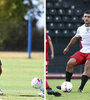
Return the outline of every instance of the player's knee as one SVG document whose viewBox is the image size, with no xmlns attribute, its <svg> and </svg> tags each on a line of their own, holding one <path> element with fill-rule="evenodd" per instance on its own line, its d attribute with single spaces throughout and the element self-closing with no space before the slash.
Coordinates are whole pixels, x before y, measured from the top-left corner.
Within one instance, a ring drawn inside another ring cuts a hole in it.
<svg viewBox="0 0 90 100">
<path fill-rule="evenodd" d="M 85 66 L 87 70 L 90 69 L 90 65 L 85 65 Z"/>
<path fill-rule="evenodd" d="M 85 63 L 85 67 L 87 70 L 90 69 L 90 61 L 88 61 Z"/>
<path fill-rule="evenodd" d="M 86 64 L 85 67 L 85 71 L 87 71 L 85 72 L 90 71 L 90 65 Z"/>
<path fill-rule="evenodd" d="M 70 68 L 72 68 L 74 65 L 73 61 L 68 61 L 67 63 L 67 67 Z"/>
</svg>

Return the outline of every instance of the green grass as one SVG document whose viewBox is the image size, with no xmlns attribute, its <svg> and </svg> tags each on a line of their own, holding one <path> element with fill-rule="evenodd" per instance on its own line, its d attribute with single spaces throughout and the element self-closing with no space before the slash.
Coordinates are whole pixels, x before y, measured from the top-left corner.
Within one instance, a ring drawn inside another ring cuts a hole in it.
<svg viewBox="0 0 90 100">
<path fill-rule="evenodd" d="M 0 99 L 5 100 L 45 100 L 37 95 L 39 94 L 37 93 L 42 92 L 38 89 L 35 89 L 31 87 L 31 80 L 35 77 L 40 77 L 43 81 L 44 79 L 44 61 L 43 57 L 40 56 L 40 57 L 33 58 L 29 59 L 25 57 L 21 58 L 15 58 L 17 57 L 13 58 L 9 57 L 3 58 L 3 57 L 1 58 L 3 66 L 2 64 L 2 66 L 3 72 L 1 76 L 0 77 L 0 88 L 4 93 L 4 95 L 2 96 L 0 96 Z"/>
<path fill-rule="evenodd" d="M 90 80 L 88 80 L 87 84 L 86 84 L 84 89 L 83 92 L 84 93 L 78 93 L 77 91 L 79 86 L 81 82 L 81 80 L 73 80 L 71 81 L 73 85 L 73 88 L 71 93 L 67 93 L 57 89 L 56 88 L 57 85 L 61 85 L 63 81 L 64 82 L 66 80 L 60 80 L 62 79 L 58 80 L 48 80 L 48 81 L 50 85 L 53 89 L 62 93 L 62 96 L 58 97 L 47 95 L 46 97 L 48 98 L 45 100 L 90 100 Z"/>
</svg>

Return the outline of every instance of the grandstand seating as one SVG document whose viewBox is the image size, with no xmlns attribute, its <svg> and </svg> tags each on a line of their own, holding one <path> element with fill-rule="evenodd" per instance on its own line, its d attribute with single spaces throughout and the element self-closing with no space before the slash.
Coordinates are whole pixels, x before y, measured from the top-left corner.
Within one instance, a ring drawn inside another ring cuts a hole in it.
<svg viewBox="0 0 90 100">
<path fill-rule="evenodd" d="M 84 4 L 85 3 L 87 5 L 88 0 L 82 0 L 82 2 L 81 2 L 77 0 L 69 0 L 69 3 L 68 0 L 46 0 L 46 26 L 48 30 L 52 31 L 52 33 L 46 33 L 52 36 L 57 36 L 58 33 L 58 36 L 71 36 L 75 35 L 75 33 L 78 27 L 79 26 L 83 24 L 83 22 L 82 18 L 83 12 L 86 8 Z M 89 7 L 88 5 L 87 7 Z M 72 35 L 71 33 L 72 31 Z"/>
</svg>

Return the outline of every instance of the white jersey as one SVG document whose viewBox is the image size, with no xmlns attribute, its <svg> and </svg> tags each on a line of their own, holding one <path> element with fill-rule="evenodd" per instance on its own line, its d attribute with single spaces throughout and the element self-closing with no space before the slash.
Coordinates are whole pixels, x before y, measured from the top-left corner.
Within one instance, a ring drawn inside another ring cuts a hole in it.
<svg viewBox="0 0 90 100">
<path fill-rule="evenodd" d="M 86 27 L 85 24 L 81 26 L 77 29 L 77 32 L 75 36 L 77 37 L 81 37 L 82 38 L 81 42 L 82 48 L 81 47 L 80 52 L 85 53 L 90 53 L 90 27 Z"/>
</svg>

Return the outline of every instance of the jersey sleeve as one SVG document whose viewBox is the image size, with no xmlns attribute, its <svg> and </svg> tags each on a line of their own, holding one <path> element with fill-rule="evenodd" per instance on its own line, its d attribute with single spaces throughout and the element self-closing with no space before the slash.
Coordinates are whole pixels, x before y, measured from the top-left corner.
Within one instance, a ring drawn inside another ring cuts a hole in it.
<svg viewBox="0 0 90 100">
<path fill-rule="evenodd" d="M 76 33 L 75 36 L 78 37 L 82 37 L 80 35 L 79 28 L 78 28 Z"/>
</svg>

